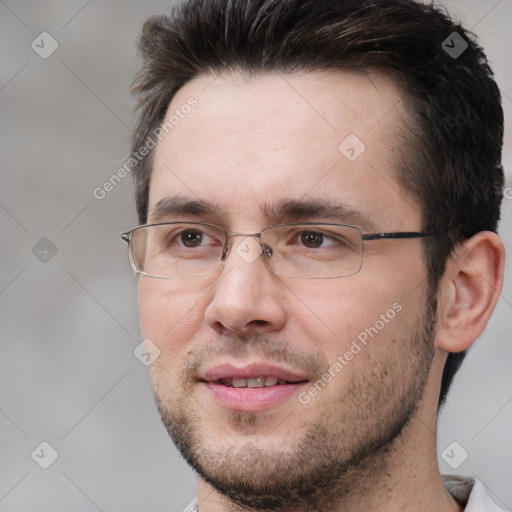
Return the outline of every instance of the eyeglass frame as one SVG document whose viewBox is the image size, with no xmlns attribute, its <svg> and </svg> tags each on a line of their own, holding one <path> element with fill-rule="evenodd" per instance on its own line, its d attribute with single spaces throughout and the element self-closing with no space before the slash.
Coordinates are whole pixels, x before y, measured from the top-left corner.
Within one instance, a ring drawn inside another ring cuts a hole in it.
<svg viewBox="0 0 512 512">
<path fill-rule="evenodd" d="M 360 235 L 362 244 L 361 263 L 357 271 L 353 273 L 339 276 L 317 277 L 298 277 L 283 276 L 283 277 L 307 279 L 335 279 L 345 277 L 349 277 L 357 274 L 362 270 L 364 251 L 364 241 L 404 239 L 424 238 L 439 235 L 435 233 L 416 232 L 412 231 L 398 232 L 363 233 L 360 227 L 354 225 L 339 223 L 317 222 L 308 222 L 284 223 L 268 226 L 257 233 L 251 233 L 229 232 L 221 226 L 212 223 L 193 221 L 172 221 L 170 222 L 162 222 L 138 225 L 125 232 L 121 233 L 121 239 L 128 243 L 129 258 L 132 269 L 135 274 L 157 279 L 174 279 L 182 277 L 199 277 L 212 274 L 222 266 L 230 252 L 230 247 L 229 240 L 234 237 L 239 236 L 254 237 L 261 238 L 262 233 L 273 228 L 291 226 L 329 226 L 346 227 L 354 229 L 358 231 Z M 137 267 L 134 254 L 132 237 L 135 230 L 154 226 L 172 225 L 175 224 L 188 224 L 196 226 L 210 226 L 218 229 L 224 232 L 225 240 L 218 268 L 206 274 L 167 276 L 158 276 L 147 273 Z M 267 257 L 264 256 L 264 260 L 270 271 L 276 275 L 282 275 L 273 269 L 268 261 Z M 266 255 L 266 249 L 260 244 L 262 250 L 262 254 Z"/>
</svg>

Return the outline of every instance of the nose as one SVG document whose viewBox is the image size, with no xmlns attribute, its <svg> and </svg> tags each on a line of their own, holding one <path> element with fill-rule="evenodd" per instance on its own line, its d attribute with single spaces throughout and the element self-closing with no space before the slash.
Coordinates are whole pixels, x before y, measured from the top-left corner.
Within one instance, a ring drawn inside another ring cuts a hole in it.
<svg viewBox="0 0 512 512">
<path fill-rule="evenodd" d="M 283 304 L 284 294 L 282 289 L 283 284 L 277 276 L 270 271 L 263 258 L 260 244 L 252 237 L 246 237 L 239 240 L 234 239 L 231 248 L 226 257 L 223 270 L 212 292 L 213 296 L 205 311 L 205 320 L 210 327 L 222 334 L 234 334 L 244 335 L 253 332 L 261 333 L 280 330 L 286 322 L 286 310 Z"/>
</svg>

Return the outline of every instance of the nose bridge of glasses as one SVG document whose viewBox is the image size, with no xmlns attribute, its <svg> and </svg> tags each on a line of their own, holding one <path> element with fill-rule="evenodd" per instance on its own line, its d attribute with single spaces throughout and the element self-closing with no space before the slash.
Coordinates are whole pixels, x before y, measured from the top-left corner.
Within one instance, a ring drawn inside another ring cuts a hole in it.
<svg viewBox="0 0 512 512">
<path fill-rule="evenodd" d="M 230 244 L 229 242 L 231 238 L 238 237 L 254 237 L 262 239 L 261 238 L 261 232 L 257 233 L 247 233 L 234 232 L 230 233 L 226 234 L 225 244 L 221 257 L 221 261 L 225 261 L 225 260 L 229 254 L 230 250 Z"/>
</svg>

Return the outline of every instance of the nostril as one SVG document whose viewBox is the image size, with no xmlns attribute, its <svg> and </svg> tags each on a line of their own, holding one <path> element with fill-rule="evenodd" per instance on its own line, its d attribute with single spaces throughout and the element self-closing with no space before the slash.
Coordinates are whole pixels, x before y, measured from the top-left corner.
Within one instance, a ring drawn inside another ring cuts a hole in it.
<svg viewBox="0 0 512 512">
<path fill-rule="evenodd" d="M 253 320 L 250 322 L 252 325 L 263 326 L 269 325 L 269 323 L 268 321 L 256 319 L 257 320 Z"/>
</svg>

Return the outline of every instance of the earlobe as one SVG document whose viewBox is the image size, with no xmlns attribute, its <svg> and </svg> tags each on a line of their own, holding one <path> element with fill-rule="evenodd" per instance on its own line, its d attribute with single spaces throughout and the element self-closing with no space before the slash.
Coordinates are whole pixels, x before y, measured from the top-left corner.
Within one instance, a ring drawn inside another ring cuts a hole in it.
<svg viewBox="0 0 512 512">
<path fill-rule="evenodd" d="M 494 309 L 502 289 L 503 283 L 505 253 L 503 243 L 497 234 L 485 231 L 477 234 L 462 243 L 456 250 L 454 255 L 447 262 L 446 269 L 440 285 L 438 299 L 438 326 L 436 340 L 437 347 L 448 352 L 457 352 L 465 350 L 470 347 L 483 331 Z"/>
</svg>

